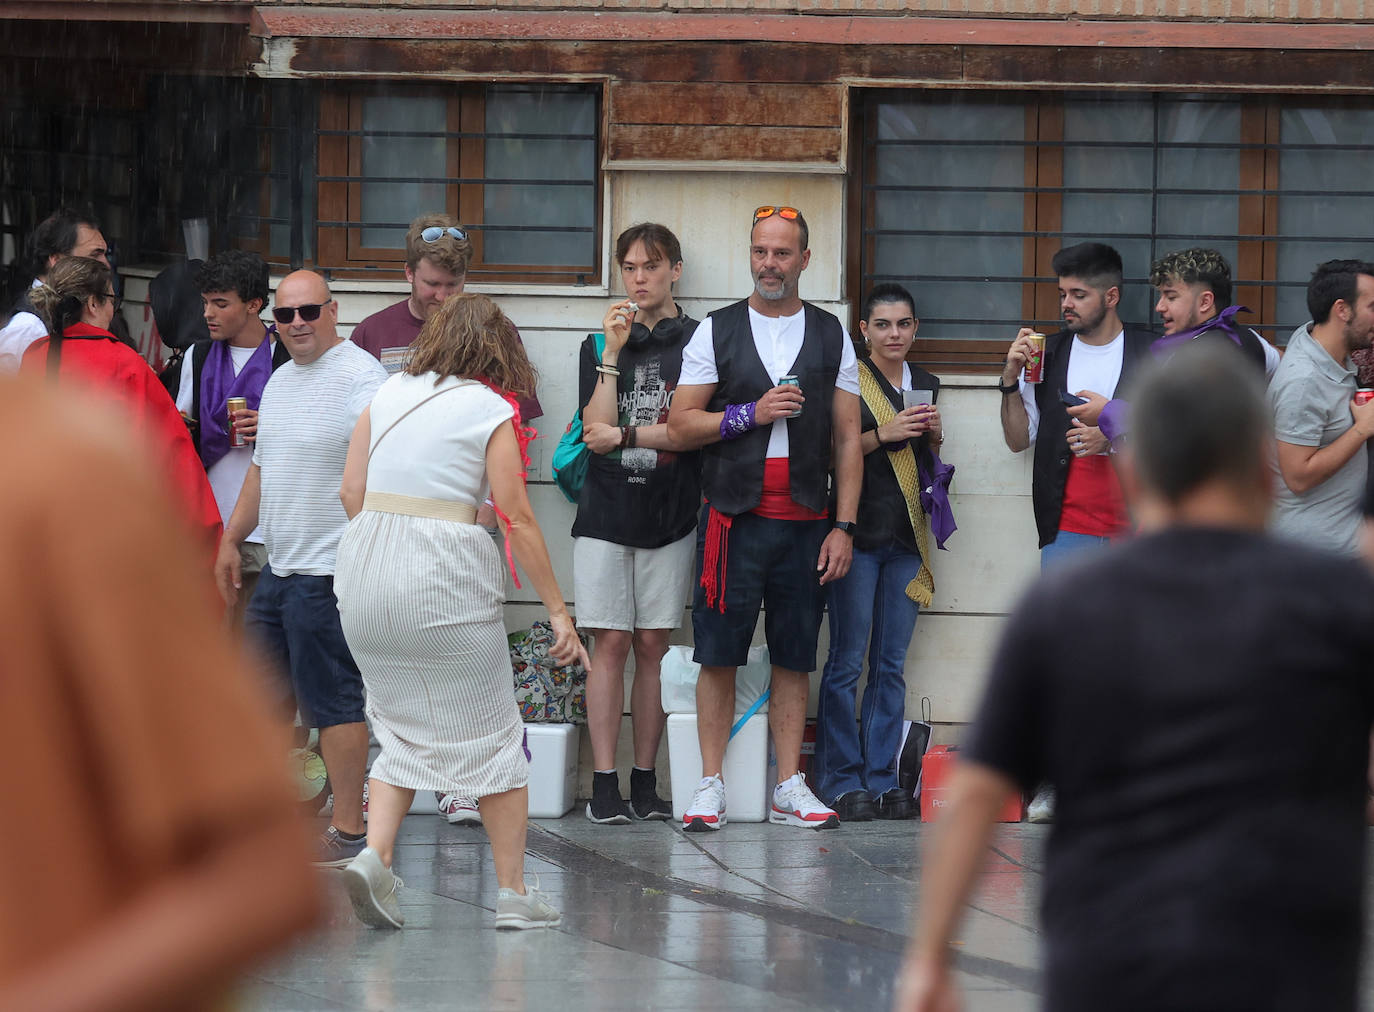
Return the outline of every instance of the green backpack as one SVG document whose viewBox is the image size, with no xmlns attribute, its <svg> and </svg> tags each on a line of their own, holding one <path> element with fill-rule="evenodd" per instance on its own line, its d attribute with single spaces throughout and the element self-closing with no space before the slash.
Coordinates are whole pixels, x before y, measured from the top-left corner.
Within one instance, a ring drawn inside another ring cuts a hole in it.
<svg viewBox="0 0 1374 1012">
<path fill-rule="evenodd" d="M 552 470 L 555 483 L 570 503 L 577 504 L 587 475 L 591 452 L 583 440 L 583 426 L 580 406 L 569 422 L 552 455 Z M 596 357 L 599 362 L 603 352 L 605 340 L 604 333 L 593 334 Z"/>
</svg>

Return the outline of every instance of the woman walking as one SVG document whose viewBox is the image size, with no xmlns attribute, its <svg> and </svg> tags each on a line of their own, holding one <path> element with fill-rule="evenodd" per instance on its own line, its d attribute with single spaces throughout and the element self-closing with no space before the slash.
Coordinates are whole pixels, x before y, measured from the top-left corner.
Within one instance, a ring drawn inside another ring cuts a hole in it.
<svg viewBox="0 0 1374 1012">
<path fill-rule="evenodd" d="M 382 749 L 370 772 L 367 847 L 343 872 L 358 917 L 373 927 L 403 925 L 396 894 L 400 881 L 391 870 L 396 834 L 417 788 L 476 797 L 492 849 L 498 887 L 495 927 L 517 929 L 556 925 L 560 914 L 524 883 L 528 767 L 503 622 L 504 566 L 492 537 L 473 520 L 489 491 L 507 527 L 507 541 L 546 607 L 556 638 L 551 652 L 557 663 L 588 662 L 557 585 L 544 541 L 524 489 L 524 432 L 514 398 L 534 391 L 534 374 L 509 321 L 485 295 L 454 295 L 423 325 L 404 371 L 385 382 L 357 424 L 340 494 L 351 521 L 340 545 L 335 585 L 345 634 L 368 691 L 367 711 Z"/>
<path fill-rule="evenodd" d="M 933 585 L 926 557 L 931 550 L 930 525 L 919 498 L 918 465 L 931 472 L 932 455 L 943 441 L 942 423 L 935 402 L 940 380 L 906 361 L 918 325 L 911 293 L 897 284 L 883 284 L 868 294 L 860 327 L 870 354 L 859 359 L 864 476 L 850 573 L 828 587 L 830 650 L 819 689 L 816 749 L 818 795 L 838 813 L 841 822 L 910 818 L 915 812 L 912 796 L 898 787 L 896 761 L 905 707 L 904 662 L 920 606 L 930 602 Z M 867 646 L 868 674 L 858 727 L 855 722 L 857 688 Z M 922 403 L 905 406 L 908 399 Z"/>
</svg>

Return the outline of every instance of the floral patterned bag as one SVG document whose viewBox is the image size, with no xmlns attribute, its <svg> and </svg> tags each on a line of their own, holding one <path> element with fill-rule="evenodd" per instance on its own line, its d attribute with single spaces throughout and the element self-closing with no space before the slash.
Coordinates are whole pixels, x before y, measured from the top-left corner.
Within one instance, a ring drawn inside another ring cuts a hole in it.
<svg viewBox="0 0 1374 1012">
<path fill-rule="evenodd" d="M 508 638 L 516 700 L 525 723 L 586 723 L 586 670 L 579 664 L 557 666 L 548 652 L 556 638 L 548 621 L 538 621 L 529 629 L 510 634 Z M 579 633 L 585 647 L 588 638 Z"/>
</svg>

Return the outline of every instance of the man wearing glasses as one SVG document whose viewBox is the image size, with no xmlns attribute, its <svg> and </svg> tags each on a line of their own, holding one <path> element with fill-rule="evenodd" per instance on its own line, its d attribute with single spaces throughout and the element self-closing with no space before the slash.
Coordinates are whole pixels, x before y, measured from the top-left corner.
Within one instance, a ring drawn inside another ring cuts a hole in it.
<svg viewBox="0 0 1374 1012">
<path fill-rule="evenodd" d="M 35 286 L 47 280 L 48 271 L 63 256 L 82 256 L 97 260 L 109 268 L 108 244 L 89 214 L 68 208 L 64 208 L 54 212 L 36 227 L 28 242 L 28 257 L 37 275 L 31 285 Z M 36 314 L 26 292 L 13 308 L 13 313 L 0 331 L 0 374 L 17 372 L 25 350 L 33 343 L 47 336 L 47 328 Z"/>
<path fill-rule="evenodd" d="M 702 665 L 697 687 L 697 718 L 704 774 L 683 816 L 686 831 L 719 830 L 726 820 L 722 764 L 733 720 L 736 669 L 745 662 L 761 604 L 772 665 L 769 723 L 777 754 L 779 782 L 771 800 L 769 822 L 811 828 L 836 827 L 839 816 L 816 798 L 798 769 L 811 672 L 815 670 L 817 640 L 823 608 L 822 585 L 844 576 L 849 569 L 862 473 L 858 374 L 853 344 L 838 318 L 800 299 L 797 282 L 809 259 L 807 222 L 797 208 L 764 205 L 753 213 L 750 248 L 754 291 L 747 299 L 710 314 L 688 343 L 669 419 L 670 438 L 682 447 L 702 446 L 702 485 L 708 503 L 698 528 L 699 579 L 694 601 L 695 659 Z M 833 453 L 835 499 L 829 496 Z"/>
<path fill-rule="evenodd" d="M 365 847 L 362 794 L 368 747 L 361 676 L 343 637 L 333 586 L 337 547 L 348 520 L 338 495 L 350 439 L 357 420 L 387 376 L 378 361 L 337 334 L 337 306 L 320 274 L 297 270 L 279 283 L 273 315 L 292 360 L 274 372 L 263 391 L 253 456 L 221 544 L 215 575 L 226 604 L 234 606 L 242 586 L 240 545 L 260 525 L 268 557 L 246 615 L 246 630 L 288 675 L 304 723 L 320 730 L 320 749 L 335 793 L 332 823 L 320 840 L 319 865 L 342 868 Z"/>
</svg>

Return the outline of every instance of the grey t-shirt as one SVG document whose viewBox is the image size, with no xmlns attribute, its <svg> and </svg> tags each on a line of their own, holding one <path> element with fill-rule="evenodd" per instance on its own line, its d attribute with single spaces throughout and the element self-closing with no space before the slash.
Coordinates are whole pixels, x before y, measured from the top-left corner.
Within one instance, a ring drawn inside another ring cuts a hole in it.
<svg viewBox="0 0 1374 1012">
<path fill-rule="evenodd" d="M 1267 391 L 1278 440 L 1299 446 L 1324 447 L 1335 441 L 1354 424 L 1349 405 L 1357 389 L 1356 374 L 1348 362 L 1338 362 L 1310 335 L 1310 322 L 1296 330 Z M 1296 494 L 1286 486 L 1275 462 L 1276 498 L 1272 526 L 1275 534 L 1313 546 L 1352 555 L 1358 551 L 1358 538 L 1368 466 L 1368 454 L 1359 450 L 1334 475 L 1304 494 Z"/>
</svg>

